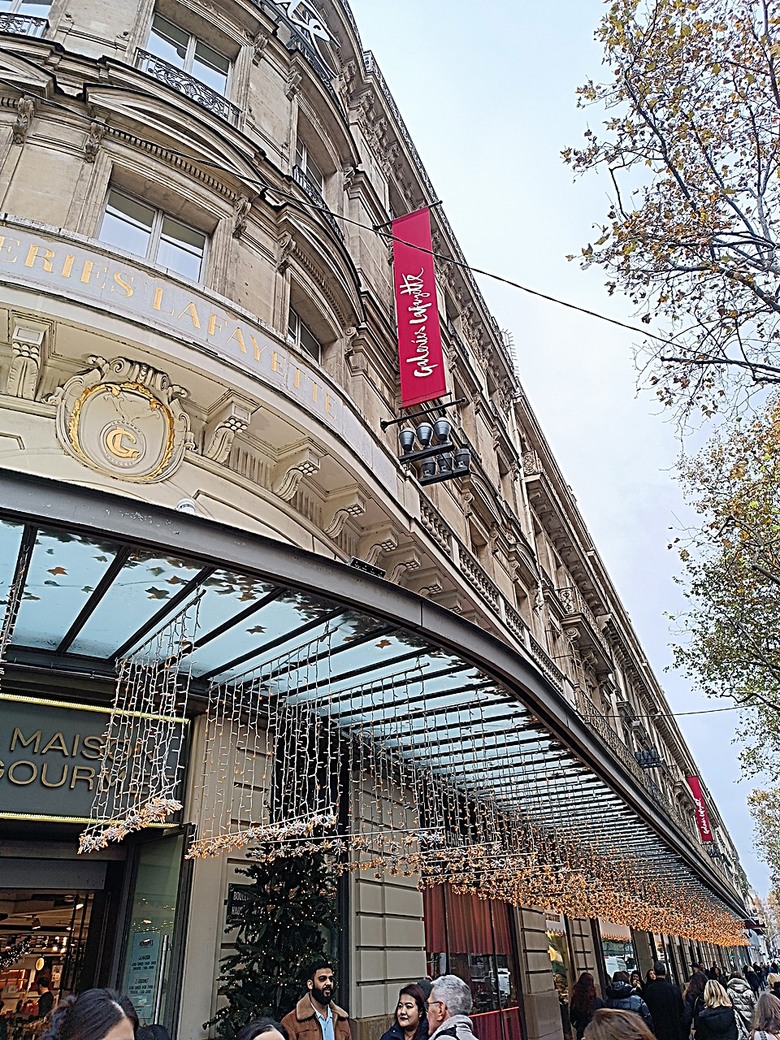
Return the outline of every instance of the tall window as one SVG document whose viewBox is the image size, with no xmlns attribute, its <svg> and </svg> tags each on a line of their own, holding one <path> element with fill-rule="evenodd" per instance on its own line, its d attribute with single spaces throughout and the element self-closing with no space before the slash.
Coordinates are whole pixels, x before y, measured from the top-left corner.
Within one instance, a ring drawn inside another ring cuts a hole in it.
<svg viewBox="0 0 780 1040">
<path fill-rule="evenodd" d="M 323 171 L 313 158 L 304 142 L 299 139 L 296 148 L 296 165 L 298 169 L 307 179 L 321 197 L 324 193 L 324 185 L 325 179 Z"/>
<path fill-rule="evenodd" d="M 300 317 L 296 310 L 290 307 L 288 325 L 288 342 L 299 350 L 308 353 L 319 362 L 321 355 L 321 345 L 309 328 Z"/>
<path fill-rule="evenodd" d="M 190 280 L 199 281 L 202 272 L 207 239 L 204 234 L 169 215 L 115 189 L 110 189 L 99 237 L 101 241 L 164 266 Z"/>
<path fill-rule="evenodd" d="M 150 53 L 193 77 L 223 96 L 227 94 L 231 65 L 230 59 L 194 35 L 176 25 L 168 19 L 157 13 L 153 17 L 147 48 Z"/>
<path fill-rule="evenodd" d="M 0 14 L 6 13 L 45 19 L 49 17 L 51 6 L 51 0 L 38 0 L 38 2 L 33 2 L 33 0 L 0 0 Z"/>
</svg>

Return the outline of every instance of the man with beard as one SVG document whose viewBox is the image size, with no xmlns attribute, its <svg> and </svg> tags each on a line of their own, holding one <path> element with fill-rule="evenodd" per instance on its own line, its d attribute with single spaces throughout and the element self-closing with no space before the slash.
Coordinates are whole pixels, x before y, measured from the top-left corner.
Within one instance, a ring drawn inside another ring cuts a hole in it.
<svg viewBox="0 0 780 1040">
<path fill-rule="evenodd" d="M 335 985 L 333 966 L 326 960 L 318 960 L 307 967 L 305 974 L 307 992 L 294 1009 L 283 1018 L 281 1024 L 286 1029 L 289 1040 L 352 1040 L 347 1013 L 332 1001 Z"/>
</svg>

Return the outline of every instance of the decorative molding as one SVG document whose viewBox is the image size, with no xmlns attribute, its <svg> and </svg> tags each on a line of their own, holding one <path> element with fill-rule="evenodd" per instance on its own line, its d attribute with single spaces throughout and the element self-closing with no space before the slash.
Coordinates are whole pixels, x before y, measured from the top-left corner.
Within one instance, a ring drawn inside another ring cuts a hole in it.
<svg viewBox="0 0 780 1040">
<path fill-rule="evenodd" d="M 287 271 L 289 267 L 291 258 L 295 252 L 295 241 L 292 235 L 288 232 L 284 232 L 277 241 L 276 254 L 277 252 L 276 267 L 278 273 L 284 275 Z"/>
<path fill-rule="evenodd" d="M 93 163 L 95 162 L 107 129 L 104 123 L 97 121 L 93 121 L 90 126 L 90 129 L 85 141 L 84 148 L 84 161 L 88 163 Z"/>
<path fill-rule="evenodd" d="M 389 579 L 392 583 L 399 584 L 410 575 L 421 568 L 421 559 L 415 547 L 411 545 L 402 551 L 403 555 L 394 554 L 401 557 L 394 564 L 390 574 Z"/>
<path fill-rule="evenodd" d="M 323 455 L 320 450 L 315 448 L 309 441 L 295 446 L 277 460 L 277 464 L 275 468 L 272 490 L 279 497 L 285 501 L 290 502 L 294 497 L 303 478 L 314 475 L 319 471 Z"/>
<path fill-rule="evenodd" d="M 302 80 L 302 75 L 300 70 L 293 66 L 289 72 L 285 86 L 285 96 L 291 101 L 299 91 Z"/>
<path fill-rule="evenodd" d="M 121 357 L 108 361 L 100 356 L 88 356 L 87 370 L 71 378 L 48 398 L 46 402 L 57 406 L 56 426 L 58 439 L 68 454 L 83 464 L 107 476 L 138 483 L 159 482 L 169 477 L 178 469 L 187 451 L 195 447 L 189 419 L 179 403 L 188 396 L 188 390 L 171 382 L 167 374 L 144 363 Z"/>
<path fill-rule="evenodd" d="M 366 501 L 361 490 L 356 484 L 347 488 L 343 488 L 328 495 L 323 508 L 323 530 L 328 537 L 334 540 L 338 539 L 342 532 L 346 523 L 349 519 L 361 516 L 366 512 Z"/>
<path fill-rule="evenodd" d="M 363 560 L 376 567 L 380 556 L 384 553 L 391 553 L 399 548 L 399 539 L 392 523 L 386 523 L 375 528 L 366 533 L 360 540 L 358 548 L 358 556 Z"/>
<path fill-rule="evenodd" d="M 35 400 L 41 371 L 48 353 L 46 339 L 50 327 L 26 321 L 14 323 L 11 339 L 12 351 L 12 359 L 6 382 L 6 394 L 26 400 Z"/>
<path fill-rule="evenodd" d="M 24 95 L 16 101 L 15 107 L 18 114 L 12 128 L 12 137 L 13 143 L 22 146 L 25 144 L 27 134 L 30 127 L 36 111 L 34 99 L 28 95 Z"/>
<path fill-rule="evenodd" d="M 259 65 L 263 59 L 268 44 L 270 40 L 270 35 L 261 30 L 252 39 L 252 61 L 255 66 Z"/>
<path fill-rule="evenodd" d="M 227 462 L 236 434 L 243 433 L 247 430 L 252 417 L 256 410 L 256 406 L 232 393 L 228 393 L 221 398 L 210 412 L 205 431 L 204 457 L 219 463 Z"/>
<path fill-rule="evenodd" d="M 233 217 L 233 226 L 232 237 L 238 239 L 243 235 L 247 228 L 248 218 L 252 205 L 249 199 L 246 195 L 240 195 L 236 200 L 234 204 Z"/>
</svg>

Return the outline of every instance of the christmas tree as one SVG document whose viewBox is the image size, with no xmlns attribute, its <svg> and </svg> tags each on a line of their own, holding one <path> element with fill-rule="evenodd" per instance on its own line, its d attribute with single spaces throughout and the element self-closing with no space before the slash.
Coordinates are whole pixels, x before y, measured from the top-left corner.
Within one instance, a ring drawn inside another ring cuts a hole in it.
<svg viewBox="0 0 780 1040">
<path fill-rule="evenodd" d="M 232 1040 L 242 1026 L 264 1014 L 278 1019 L 294 1008 L 304 991 L 303 971 L 308 964 L 324 956 L 337 929 L 336 881 L 323 856 L 307 855 L 276 859 L 272 862 L 256 862 L 238 871 L 252 880 L 245 894 L 248 898 L 242 905 L 234 952 L 221 960 L 220 992 L 229 1002 L 205 1026 L 215 1026 L 218 1037 Z"/>
</svg>

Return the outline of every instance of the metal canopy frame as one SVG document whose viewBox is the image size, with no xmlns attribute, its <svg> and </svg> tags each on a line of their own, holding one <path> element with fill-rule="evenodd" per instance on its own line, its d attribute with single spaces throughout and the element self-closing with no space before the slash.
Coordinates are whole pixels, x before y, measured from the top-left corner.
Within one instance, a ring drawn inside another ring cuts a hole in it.
<svg viewBox="0 0 780 1040">
<path fill-rule="evenodd" d="M 485 790 L 510 811 L 519 809 L 540 826 L 560 825 L 562 811 L 578 828 L 586 821 L 591 835 L 605 851 L 626 850 L 648 858 L 651 871 L 698 886 L 742 918 L 746 914 L 738 896 L 693 847 L 688 837 L 667 820 L 627 770 L 523 654 L 443 608 L 394 585 L 314 554 L 200 518 L 89 489 L 6 471 L 0 475 L 0 520 L 12 547 L 0 561 L 0 598 L 11 583 L 25 583 L 17 621 L 7 652 L 10 676 L 15 661 L 47 661 L 49 668 L 100 673 L 159 627 L 188 598 L 224 584 L 214 595 L 216 615 L 235 598 L 234 610 L 195 638 L 190 649 L 194 661 L 205 648 L 215 649 L 220 639 L 240 641 L 265 626 L 239 631 L 244 622 L 272 618 L 275 610 L 299 611 L 300 623 L 263 641 L 251 640 L 230 656 L 194 673 L 201 683 L 236 681 L 235 666 L 252 663 L 247 675 L 260 675 L 270 683 L 295 673 L 297 664 L 344 659 L 344 670 L 328 674 L 328 684 L 363 679 L 350 687 L 334 690 L 327 703 L 334 721 L 348 729 L 365 727 L 405 755 L 403 738 L 418 721 L 429 722 L 435 731 L 437 756 L 430 768 L 459 775 L 467 797 Z M 25 619 L 49 589 L 29 586 L 31 566 L 40 569 L 40 532 L 50 532 L 64 544 L 81 541 L 88 549 L 107 546 L 113 557 L 92 554 L 93 561 L 109 560 L 97 582 L 78 591 L 55 580 L 65 568 L 55 567 L 43 584 L 76 603 L 72 618 L 57 616 L 65 631 L 52 645 L 25 645 Z M 173 593 L 153 585 L 154 598 L 165 599 L 100 660 L 72 649 L 126 579 L 130 596 L 131 577 L 144 576 L 142 554 L 162 558 Z M 378 639 L 403 651 L 357 664 L 359 651 Z M 379 690 L 382 698 L 358 710 L 354 706 L 355 690 Z M 429 666 L 371 679 L 374 674 L 425 658 Z M 444 687 L 415 698 L 408 688 L 443 679 Z M 327 690 L 310 681 L 295 687 L 295 693 L 324 696 Z M 306 657 L 300 648 L 325 639 L 340 641 Z M 522 779 L 551 780 L 555 781 L 544 799 L 537 783 L 523 785 Z"/>
</svg>

